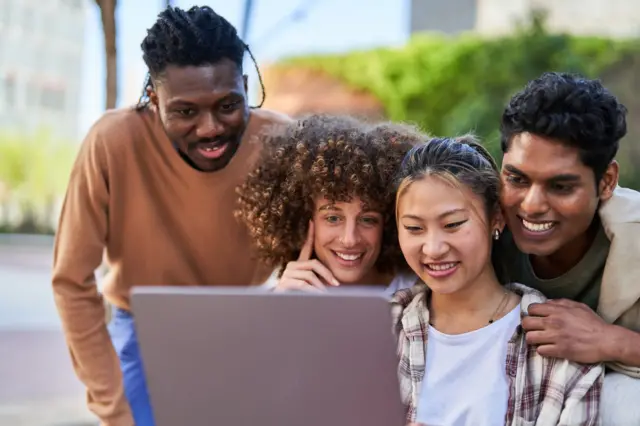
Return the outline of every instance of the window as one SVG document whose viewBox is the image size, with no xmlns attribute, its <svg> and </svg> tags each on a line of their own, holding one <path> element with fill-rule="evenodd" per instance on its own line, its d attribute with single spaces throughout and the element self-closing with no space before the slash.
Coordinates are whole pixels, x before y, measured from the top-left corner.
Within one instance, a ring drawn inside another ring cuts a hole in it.
<svg viewBox="0 0 640 426">
<path fill-rule="evenodd" d="M 42 88 L 41 94 L 41 105 L 45 108 L 53 110 L 64 110 L 65 106 L 65 90 L 61 87 L 46 86 Z"/>
<path fill-rule="evenodd" d="M 4 101 L 7 106 L 14 106 L 16 102 L 16 81 L 14 77 L 10 75 L 5 76 L 3 83 L 4 89 Z"/>
</svg>

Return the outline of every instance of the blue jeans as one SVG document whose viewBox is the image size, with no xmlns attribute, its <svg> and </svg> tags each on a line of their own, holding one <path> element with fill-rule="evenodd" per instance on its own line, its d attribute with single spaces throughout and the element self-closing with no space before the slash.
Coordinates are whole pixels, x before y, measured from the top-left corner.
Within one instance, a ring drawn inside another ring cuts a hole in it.
<svg viewBox="0 0 640 426">
<path fill-rule="evenodd" d="M 108 328 L 115 350 L 119 359 L 123 377 L 125 394 L 130 406 L 136 426 L 151 426 L 155 425 L 141 356 L 136 335 L 133 316 L 127 311 L 114 307 L 111 321 Z"/>
</svg>

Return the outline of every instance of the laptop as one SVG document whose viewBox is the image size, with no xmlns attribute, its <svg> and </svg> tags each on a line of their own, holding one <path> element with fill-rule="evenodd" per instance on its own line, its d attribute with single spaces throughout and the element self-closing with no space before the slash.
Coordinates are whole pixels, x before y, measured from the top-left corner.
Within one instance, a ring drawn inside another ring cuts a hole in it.
<svg viewBox="0 0 640 426">
<path fill-rule="evenodd" d="M 154 287 L 135 287 L 132 293 L 132 305 L 156 426 L 329 426 L 405 426 L 405 413 L 400 398 L 397 371 L 396 343 L 392 331 L 388 297 L 380 290 L 361 289 L 357 290 L 337 289 L 323 293 L 274 293 L 258 288 Z"/>
</svg>

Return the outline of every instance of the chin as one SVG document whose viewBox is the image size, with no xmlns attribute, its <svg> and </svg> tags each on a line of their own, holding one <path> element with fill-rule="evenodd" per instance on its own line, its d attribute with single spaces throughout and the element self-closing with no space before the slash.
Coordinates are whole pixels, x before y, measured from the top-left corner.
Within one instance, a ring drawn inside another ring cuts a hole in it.
<svg viewBox="0 0 640 426">
<path fill-rule="evenodd" d="M 335 277 L 340 284 L 347 285 L 354 285 L 360 283 L 365 275 L 359 272 L 348 273 L 344 273 L 340 274 L 340 273 L 333 272 Z"/>
<path fill-rule="evenodd" d="M 516 239 L 516 245 L 521 252 L 528 255 L 539 256 L 548 256 L 553 254 L 558 251 L 559 245 L 552 241 L 541 243 L 543 242 L 538 243 L 526 242 L 519 244 Z"/>
</svg>

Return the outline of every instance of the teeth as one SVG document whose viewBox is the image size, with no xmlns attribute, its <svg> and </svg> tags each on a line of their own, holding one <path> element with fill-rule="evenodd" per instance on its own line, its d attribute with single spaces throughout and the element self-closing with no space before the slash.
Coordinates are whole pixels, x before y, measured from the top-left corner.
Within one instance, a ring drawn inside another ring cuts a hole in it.
<svg viewBox="0 0 640 426">
<path fill-rule="evenodd" d="M 211 152 L 216 151 L 220 149 L 221 148 L 217 146 L 215 147 L 205 147 L 204 150 L 208 152 Z"/>
<path fill-rule="evenodd" d="M 546 231 L 550 229 L 554 226 L 554 222 L 536 223 L 532 223 L 522 219 L 523 226 L 528 230 L 534 232 L 542 232 Z"/>
<path fill-rule="evenodd" d="M 426 266 L 430 269 L 436 271 L 442 271 L 450 269 L 456 266 L 456 263 L 448 263 L 446 264 L 427 264 Z"/>
<path fill-rule="evenodd" d="M 348 254 L 336 252 L 336 255 L 342 259 L 345 260 L 349 261 L 353 261 L 359 259 L 361 256 L 362 258 L 362 253 L 360 254 Z"/>
</svg>

